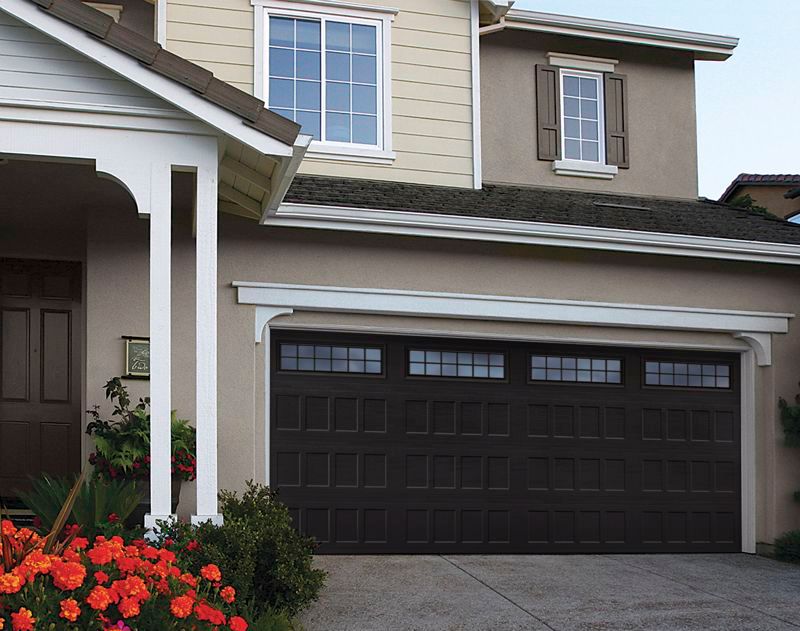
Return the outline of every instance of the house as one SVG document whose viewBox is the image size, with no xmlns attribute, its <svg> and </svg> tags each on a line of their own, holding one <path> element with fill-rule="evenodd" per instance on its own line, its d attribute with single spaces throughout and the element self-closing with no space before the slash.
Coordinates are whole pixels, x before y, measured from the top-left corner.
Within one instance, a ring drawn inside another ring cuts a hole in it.
<svg viewBox="0 0 800 631">
<path fill-rule="evenodd" d="M 791 222 L 797 222 L 800 217 L 800 174 L 752 174 L 742 173 L 737 176 L 723 193 L 719 201 L 725 203 L 733 203 L 749 194 L 755 205 L 767 208 L 770 212 Z"/>
<path fill-rule="evenodd" d="M 104 14 L 75 0 L 4 0 L 0 6 L 0 152 L 2 287 L 2 399 L 0 403 L 0 492 L 6 494 L 29 473 L 75 471 L 88 455 L 82 411 L 100 400 L 105 379 L 125 372 L 124 337 L 149 336 L 149 381 L 129 381 L 132 393 L 151 395 L 153 418 L 152 522 L 170 514 L 169 414 L 172 408 L 197 421 L 199 477 L 178 508 L 196 521 L 219 520 L 216 492 L 252 478 L 279 488 L 299 527 L 329 552 L 753 552 L 799 522 L 800 510 L 791 497 L 800 478 L 799 454 L 782 446 L 776 399 L 794 397 L 797 388 L 799 227 L 767 216 L 697 198 L 694 64 L 724 61 L 737 46 L 734 38 L 510 9 L 508 1 L 396 0 L 391 8 L 372 0 L 157 0 L 152 7 L 126 0 Z"/>
</svg>

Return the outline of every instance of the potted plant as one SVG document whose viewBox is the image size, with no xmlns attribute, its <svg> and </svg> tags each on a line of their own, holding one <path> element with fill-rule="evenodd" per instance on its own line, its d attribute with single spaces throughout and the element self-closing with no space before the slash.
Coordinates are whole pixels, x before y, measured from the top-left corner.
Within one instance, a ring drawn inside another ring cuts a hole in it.
<svg viewBox="0 0 800 631">
<path fill-rule="evenodd" d="M 130 398 L 126 388 L 118 377 L 109 380 L 105 386 L 106 398 L 113 402 L 114 408 L 110 419 L 102 419 L 98 405 L 88 412 L 92 420 L 88 425 L 86 431 L 95 441 L 95 451 L 88 457 L 97 475 L 106 480 L 134 480 L 143 500 L 129 518 L 130 523 L 140 523 L 150 508 L 150 413 L 149 398 L 140 398 L 138 403 L 132 409 Z M 174 409 L 171 416 L 172 512 L 176 511 L 179 500 L 182 480 L 190 481 L 196 479 L 196 431 L 187 420 L 178 418 Z"/>
</svg>

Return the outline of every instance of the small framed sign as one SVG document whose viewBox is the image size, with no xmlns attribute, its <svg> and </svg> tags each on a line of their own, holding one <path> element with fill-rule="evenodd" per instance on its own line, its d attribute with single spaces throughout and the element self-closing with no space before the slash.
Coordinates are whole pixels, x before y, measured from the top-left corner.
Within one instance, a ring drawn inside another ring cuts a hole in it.
<svg viewBox="0 0 800 631">
<path fill-rule="evenodd" d="M 122 336 L 125 342 L 125 373 L 123 377 L 141 379 L 149 379 L 150 375 L 150 342 L 149 338 L 143 337 Z"/>
</svg>

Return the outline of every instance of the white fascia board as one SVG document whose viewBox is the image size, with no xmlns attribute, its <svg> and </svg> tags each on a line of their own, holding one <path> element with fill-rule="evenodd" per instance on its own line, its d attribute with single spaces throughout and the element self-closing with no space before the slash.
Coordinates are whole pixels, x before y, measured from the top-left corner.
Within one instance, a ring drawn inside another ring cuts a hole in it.
<svg viewBox="0 0 800 631">
<path fill-rule="evenodd" d="M 86 32 L 47 13 L 28 0 L 3 0 L 0 9 L 6 13 L 73 50 L 202 121 L 223 134 L 229 136 L 266 155 L 292 157 L 293 147 L 246 125 L 240 117 L 206 100 L 188 88 L 152 70 L 131 56 L 117 50 Z"/>
<path fill-rule="evenodd" d="M 716 35 L 618 22 L 524 10 L 510 10 L 506 16 L 505 27 L 564 35 L 675 49 L 694 52 L 697 60 L 724 60 L 731 56 L 739 41 L 736 37 Z"/>
<path fill-rule="evenodd" d="M 239 304 L 260 305 L 308 311 L 467 319 L 583 325 L 734 333 L 744 331 L 756 333 L 787 333 L 788 321 L 795 314 L 635 304 L 593 302 L 490 295 L 286 284 L 237 281 L 232 284 L 237 290 Z"/>
<path fill-rule="evenodd" d="M 739 240 L 732 239 L 537 222 L 427 213 L 294 204 L 282 204 L 275 215 L 264 222 L 269 226 L 349 231 L 537 245 L 730 260 L 789 265 L 800 265 L 800 245 Z"/>
</svg>

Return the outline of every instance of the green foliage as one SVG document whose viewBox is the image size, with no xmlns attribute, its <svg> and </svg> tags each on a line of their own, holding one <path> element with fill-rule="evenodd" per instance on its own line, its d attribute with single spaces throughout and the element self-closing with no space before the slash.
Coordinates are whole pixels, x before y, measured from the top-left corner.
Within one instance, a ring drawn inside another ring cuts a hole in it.
<svg viewBox="0 0 800 631">
<path fill-rule="evenodd" d="M 277 498 L 277 493 L 251 481 L 242 495 L 226 491 L 220 492 L 220 504 L 225 523 L 220 528 L 207 523 L 194 528 L 184 524 L 164 524 L 160 536 L 162 541 L 169 538 L 174 541 L 174 550 L 179 550 L 191 560 L 191 568 L 195 571 L 207 563 L 217 564 L 236 590 L 241 602 L 250 603 L 256 618 L 271 610 L 284 611 L 290 619 L 316 599 L 325 581 L 325 572 L 313 568 L 313 552 L 315 545 L 312 539 L 301 536 L 293 527 L 288 510 Z"/>
<path fill-rule="evenodd" d="M 790 404 L 784 399 L 779 399 L 779 406 L 782 424 L 784 432 L 784 442 L 786 446 L 793 447 L 800 447 L 800 401 L 798 401 L 799 395 L 796 399 L 795 404 Z"/>
<path fill-rule="evenodd" d="M 793 530 L 785 533 L 775 540 L 775 557 L 780 560 L 796 563 L 800 563 L 800 530 Z"/>
<path fill-rule="evenodd" d="M 93 437 L 96 449 L 89 459 L 99 475 L 109 480 L 120 478 L 135 479 L 148 479 L 150 469 L 150 415 L 149 398 L 142 398 L 132 409 L 130 397 L 120 378 L 116 377 L 108 381 L 105 386 L 106 398 L 113 402 L 114 408 L 110 419 L 101 418 L 98 405 L 88 412 L 92 420 L 87 426 L 86 432 Z M 194 480 L 196 471 L 196 431 L 187 420 L 179 419 L 173 409 L 171 417 L 172 447 L 172 472 L 186 480 Z"/>
<path fill-rule="evenodd" d="M 68 517 L 68 522 L 81 524 L 80 535 L 93 539 L 98 534 L 110 535 L 119 533 L 124 521 L 141 501 L 141 497 L 134 483 L 122 480 L 106 481 L 92 477 L 80 486 Z M 76 485 L 76 478 L 52 478 L 46 475 L 36 478 L 31 478 L 31 491 L 16 491 L 25 504 L 41 520 L 41 528 L 48 532 L 56 522 L 59 512 L 66 503 L 71 490 Z"/>
<path fill-rule="evenodd" d="M 249 626 L 248 631 L 301 631 L 300 627 L 292 621 L 291 617 L 284 611 L 273 609 L 268 609 L 256 617 L 250 616 L 244 616 L 254 621 Z"/>
<path fill-rule="evenodd" d="M 735 207 L 745 209 L 758 214 L 776 217 L 769 210 L 768 208 L 755 204 L 755 202 L 749 194 L 746 194 L 735 198 L 729 202 L 729 205 Z"/>
</svg>

